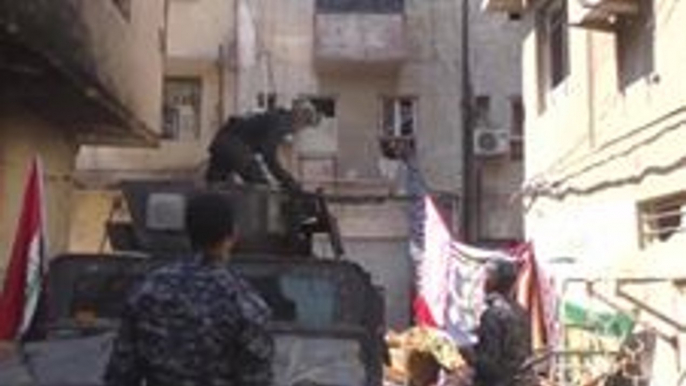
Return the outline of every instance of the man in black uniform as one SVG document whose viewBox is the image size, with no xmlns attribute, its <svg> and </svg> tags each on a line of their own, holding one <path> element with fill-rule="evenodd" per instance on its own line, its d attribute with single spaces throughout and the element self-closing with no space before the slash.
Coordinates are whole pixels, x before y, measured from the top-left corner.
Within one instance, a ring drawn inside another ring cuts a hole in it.
<svg viewBox="0 0 686 386">
<path fill-rule="evenodd" d="M 224 181 L 230 178 L 232 173 L 237 173 L 247 184 L 261 184 L 268 185 L 268 179 L 256 156 L 261 156 L 262 160 L 269 171 L 278 181 L 282 187 L 290 191 L 301 191 L 300 186 L 293 176 L 278 162 L 278 148 L 288 135 L 292 135 L 301 128 L 314 122 L 315 114 L 306 108 L 296 106 L 293 110 L 278 108 L 263 113 L 242 117 L 231 117 L 218 132 L 209 147 L 210 157 L 209 167 L 206 175 L 207 181 L 211 183 Z"/>
<path fill-rule="evenodd" d="M 474 367 L 475 371 L 475 386 L 529 386 L 536 385 L 535 378 L 530 370 L 523 371 L 522 367 L 526 360 L 532 356 L 531 334 L 529 320 L 527 313 L 516 301 L 512 295 L 518 276 L 518 267 L 514 262 L 500 260 L 488 263 L 486 280 L 487 308 L 481 316 L 477 333 L 478 337 L 478 343 L 475 349 Z"/>
</svg>

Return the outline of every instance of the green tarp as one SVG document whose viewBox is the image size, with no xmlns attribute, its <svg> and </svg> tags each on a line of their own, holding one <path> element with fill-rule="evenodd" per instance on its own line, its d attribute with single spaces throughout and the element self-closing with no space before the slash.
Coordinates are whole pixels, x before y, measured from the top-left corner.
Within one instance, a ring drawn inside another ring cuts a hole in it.
<svg viewBox="0 0 686 386">
<path fill-rule="evenodd" d="M 624 313 L 596 312 L 579 305 L 569 302 L 565 302 L 563 309 L 563 321 L 565 325 L 584 329 L 592 332 L 598 334 L 622 339 L 629 335 L 633 329 L 635 324 L 634 319 Z"/>
</svg>

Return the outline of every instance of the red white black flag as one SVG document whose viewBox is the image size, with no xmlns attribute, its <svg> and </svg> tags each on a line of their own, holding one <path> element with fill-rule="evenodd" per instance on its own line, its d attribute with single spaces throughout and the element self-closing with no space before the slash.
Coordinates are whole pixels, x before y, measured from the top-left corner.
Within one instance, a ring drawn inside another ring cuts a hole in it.
<svg viewBox="0 0 686 386">
<path fill-rule="evenodd" d="M 46 242 L 44 206 L 42 165 L 39 159 L 35 158 L 31 165 L 25 188 L 22 207 L 12 250 L 5 277 L 3 289 L 0 298 L 0 340 L 20 340 L 29 330 L 37 310 L 46 270 Z"/>
</svg>

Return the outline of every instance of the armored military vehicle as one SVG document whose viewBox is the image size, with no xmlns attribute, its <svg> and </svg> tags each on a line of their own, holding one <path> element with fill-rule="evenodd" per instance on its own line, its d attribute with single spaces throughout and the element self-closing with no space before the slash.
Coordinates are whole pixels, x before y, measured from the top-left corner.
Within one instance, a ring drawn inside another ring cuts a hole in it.
<svg viewBox="0 0 686 386">
<path fill-rule="evenodd" d="M 328 212 L 325 199 L 319 194 L 292 195 L 253 187 L 214 187 L 233 198 L 237 211 L 238 242 L 231 264 L 248 279 L 263 296 L 275 312 L 270 327 L 276 338 L 277 353 L 274 365 L 276 385 L 376 386 L 382 384 L 384 307 L 380 292 L 373 286 L 369 275 L 358 266 L 342 258 L 343 251 L 334 218 Z M 39 325 L 44 334 L 43 340 L 23 344 L 20 355 L 0 363 L 0 385 L 95 386 L 102 384 L 101 377 L 108 358 L 120 311 L 128 290 L 150 269 L 189 254 L 190 247 L 183 233 L 183 212 L 187 198 L 201 188 L 188 181 L 136 181 L 122 184 L 122 193 L 131 220 L 107 222 L 108 236 L 114 253 L 58 256 L 50 264 L 45 313 L 40 316 Z M 318 233 L 329 236 L 331 256 L 314 256 L 313 240 Z"/>
</svg>

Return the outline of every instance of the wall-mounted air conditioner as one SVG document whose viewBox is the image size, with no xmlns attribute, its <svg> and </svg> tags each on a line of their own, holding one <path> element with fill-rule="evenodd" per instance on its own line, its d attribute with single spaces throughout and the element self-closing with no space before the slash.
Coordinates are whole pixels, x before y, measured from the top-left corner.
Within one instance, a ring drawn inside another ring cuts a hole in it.
<svg viewBox="0 0 686 386">
<path fill-rule="evenodd" d="M 495 156 L 504 154 L 508 152 L 510 136 L 508 131 L 500 129 L 477 128 L 474 133 L 474 154 L 478 156 Z"/>
<path fill-rule="evenodd" d="M 639 11 L 639 5 L 638 0 L 568 0 L 568 6 L 569 24 L 580 27 L 603 30 L 611 29 L 618 18 L 621 17 L 637 15 Z"/>
</svg>

